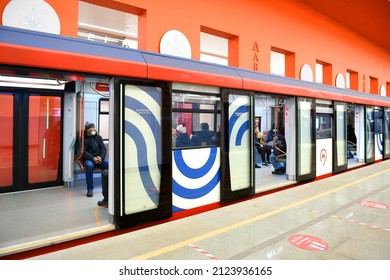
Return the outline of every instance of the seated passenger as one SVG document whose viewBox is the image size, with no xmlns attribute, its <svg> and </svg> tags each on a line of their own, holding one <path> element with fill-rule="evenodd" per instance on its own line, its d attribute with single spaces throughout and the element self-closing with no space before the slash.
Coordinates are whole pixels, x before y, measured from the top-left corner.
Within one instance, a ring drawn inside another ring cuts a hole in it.
<svg viewBox="0 0 390 280">
<path fill-rule="evenodd" d="M 212 141 L 214 145 L 220 145 L 220 130 L 218 130 L 214 135 L 212 138 Z"/>
<path fill-rule="evenodd" d="M 347 158 L 349 159 L 353 159 L 354 157 L 352 151 L 356 151 L 356 147 L 357 139 L 354 130 L 353 126 L 349 124 L 347 127 Z"/>
<path fill-rule="evenodd" d="M 201 131 L 197 131 L 193 133 L 199 137 L 202 144 L 203 145 L 213 145 L 214 143 L 212 139 L 214 136 L 215 135 L 214 132 L 209 130 L 209 124 L 205 122 L 203 123 L 201 123 Z"/>
<path fill-rule="evenodd" d="M 277 140 L 278 142 L 278 131 L 276 127 L 275 129 L 275 125 L 273 125 L 271 130 L 268 132 L 267 137 L 267 146 L 272 147 L 274 147 L 276 142 Z"/>
<path fill-rule="evenodd" d="M 191 141 L 193 146 L 202 146 L 201 140 L 199 136 L 197 135 L 192 135 L 190 139 Z"/>
<path fill-rule="evenodd" d="M 191 146 L 192 144 L 190 139 L 186 131 L 186 128 L 184 123 L 179 125 L 178 125 L 176 129 L 176 148 L 187 147 Z"/>
<path fill-rule="evenodd" d="M 98 206 L 108 208 L 108 170 L 104 170 L 101 175 L 102 189 L 102 191 L 103 199 L 97 202 L 97 204 Z"/>
<path fill-rule="evenodd" d="M 261 157 L 262 161 L 262 165 L 267 166 L 271 163 L 270 162 L 271 148 L 265 144 L 264 139 L 263 141 L 262 133 L 258 131 L 258 128 L 256 128 L 255 134 L 256 136 L 255 141 L 256 139 L 255 144 L 256 148 Z M 259 166 L 255 166 L 258 168 L 259 168 Z M 266 157 L 265 157 L 267 154 L 267 160 Z"/>
<path fill-rule="evenodd" d="M 107 150 L 104 144 L 101 136 L 97 134 L 94 123 L 86 122 L 85 126 L 84 137 L 84 151 L 83 155 L 85 170 L 86 168 L 87 197 L 92 197 L 94 188 L 93 181 L 93 171 L 95 166 L 99 167 L 103 169 L 108 169 L 109 161 L 105 159 Z"/>
<path fill-rule="evenodd" d="M 278 159 L 284 156 L 285 155 L 287 150 L 287 146 L 284 138 L 281 140 L 283 141 L 277 142 L 276 146 L 272 149 L 272 153 L 270 156 L 270 161 L 275 169 L 276 170 L 272 172 L 272 174 L 281 175 L 285 174 L 286 170 L 286 166 L 285 163 L 282 162 Z"/>
</svg>

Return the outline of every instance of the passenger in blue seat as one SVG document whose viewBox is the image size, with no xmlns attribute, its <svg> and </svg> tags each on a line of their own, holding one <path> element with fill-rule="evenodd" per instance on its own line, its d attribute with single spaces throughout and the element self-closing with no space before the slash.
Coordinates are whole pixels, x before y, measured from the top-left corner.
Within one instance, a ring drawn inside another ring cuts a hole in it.
<svg viewBox="0 0 390 280">
<path fill-rule="evenodd" d="M 278 142 L 276 142 L 276 144 L 272 150 L 271 149 L 272 152 L 269 158 L 275 170 L 271 173 L 277 175 L 281 175 L 285 174 L 286 170 L 286 166 L 284 162 L 281 162 L 281 158 L 285 159 L 287 148 L 287 147 L 284 136 L 283 138 L 282 136 L 282 140 Z"/>
<path fill-rule="evenodd" d="M 109 164 L 107 159 L 105 159 L 107 151 L 102 138 L 99 134 L 98 136 L 94 123 L 86 122 L 85 126 L 84 137 L 84 154 L 83 152 L 84 165 L 86 169 L 87 197 L 92 197 L 94 188 L 93 181 L 93 171 L 95 166 L 104 169 L 108 169 Z"/>
</svg>

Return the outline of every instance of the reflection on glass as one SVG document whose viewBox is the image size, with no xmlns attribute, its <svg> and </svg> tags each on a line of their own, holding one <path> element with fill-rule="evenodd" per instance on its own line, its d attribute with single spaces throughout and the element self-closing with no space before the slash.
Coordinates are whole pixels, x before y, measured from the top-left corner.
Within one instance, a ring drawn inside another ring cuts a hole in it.
<svg viewBox="0 0 390 280">
<path fill-rule="evenodd" d="M 51 181 L 57 180 L 58 175 L 60 146 L 61 124 L 61 97 L 45 96 L 29 96 L 29 111 L 28 134 L 28 182 L 33 183 Z"/>
<path fill-rule="evenodd" d="M 2 94 L 0 97 L 0 130 L 2 133 L 2 137 L 0 137 L 0 187 L 5 186 L 11 186 L 13 182 L 12 178 L 13 170 L 13 122 L 14 114 L 13 110 L 14 104 L 14 99 L 13 95 L 7 94 Z"/>
<path fill-rule="evenodd" d="M 343 105 L 340 104 L 336 105 L 336 123 L 337 121 L 336 128 L 336 150 L 337 166 L 341 166 L 346 164 L 347 158 L 346 154 L 347 150 L 346 141 L 347 136 L 346 135 L 346 126 L 345 128 L 346 122 L 345 118 L 346 114 L 346 105 Z"/>
<path fill-rule="evenodd" d="M 124 141 L 123 145 L 124 149 L 123 161 L 124 165 L 124 210 L 125 214 L 130 214 L 158 208 L 160 199 L 161 174 L 162 157 L 161 122 L 161 89 L 152 87 L 140 86 L 126 85 L 124 89 L 124 120 L 123 125 Z"/>
<path fill-rule="evenodd" d="M 366 106 L 366 159 L 369 159 L 374 157 L 374 143 L 375 145 L 374 138 L 374 107 L 372 106 Z"/>
<path fill-rule="evenodd" d="M 386 156 L 389 156 L 390 154 L 390 108 L 385 108 L 385 113 L 384 111 L 385 117 L 385 121 L 384 138 L 384 151 Z"/>
<path fill-rule="evenodd" d="M 229 145 L 229 162 L 231 182 L 231 190 L 234 191 L 250 187 L 250 183 L 251 167 L 250 163 L 251 159 L 251 139 L 252 133 L 250 133 L 250 97 L 237 95 L 229 95 L 229 129 L 228 133 Z"/>
<path fill-rule="evenodd" d="M 99 133 L 104 140 L 108 139 L 109 137 L 109 115 L 107 114 L 100 114 L 99 117 Z"/>
<path fill-rule="evenodd" d="M 313 145 L 313 140 L 311 136 L 311 117 L 312 105 L 311 101 L 298 101 L 298 115 L 299 121 L 298 119 L 299 124 L 298 129 L 299 127 L 298 136 L 299 140 L 298 141 L 298 154 L 300 157 L 298 168 L 298 175 L 304 175 L 308 174 L 312 171 Z"/>
</svg>

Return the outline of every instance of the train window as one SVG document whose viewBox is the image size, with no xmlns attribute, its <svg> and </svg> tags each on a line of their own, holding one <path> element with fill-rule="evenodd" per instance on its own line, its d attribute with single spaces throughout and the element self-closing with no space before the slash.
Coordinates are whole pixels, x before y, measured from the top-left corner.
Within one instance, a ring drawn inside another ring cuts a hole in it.
<svg viewBox="0 0 390 280">
<path fill-rule="evenodd" d="M 332 122 L 333 106 L 331 101 L 327 100 L 316 99 L 316 129 L 317 139 L 330 138 L 333 136 L 332 129 Z"/>
<path fill-rule="evenodd" d="M 14 164 L 13 160 L 14 156 L 14 130 L 15 130 L 13 121 L 15 113 L 14 112 L 14 104 L 15 100 L 14 95 L 10 94 L 6 94 L 2 93 L 0 96 L 0 130 L 4 133 L 1 139 L 1 143 L 2 149 L 0 155 L 0 169 L 1 173 L 0 180 L 0 187 L 5 186 L 11 186 L 13 182 L 13 175 L 12 168 Z"/>
<path fill-rule="evenodd" d="M 99 102 L 99 112 L 98 116 L 99 120 L 99 125 L 98 130 L 100 135 L 102 136 L 103 140 L 108 140 L 109 136 L 109 99 L 100 99 Z"/>
<path fill-rule="evenodd" d="M 332 138 L 332 115 L 318 114 L 317 113 L 316 120 L 316 131 L 317 139 Z"/>
<path fill-rule="evenodd" d="M 219 145 L 220 109 L 220 97 L 215 94 L 198 93 L 192 92 L 174 91 L 172 95 L 172 148 L 180 148 L 206 146 L 212 146 Z"/>
</svg>

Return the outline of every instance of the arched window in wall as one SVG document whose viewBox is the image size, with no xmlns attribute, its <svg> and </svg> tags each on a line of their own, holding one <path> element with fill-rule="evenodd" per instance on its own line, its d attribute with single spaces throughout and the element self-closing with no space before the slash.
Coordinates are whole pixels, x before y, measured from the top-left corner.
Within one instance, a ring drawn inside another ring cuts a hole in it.
<svg viewBox="0 0 390 280">
<path fill-rule="evenodd" d="M 85 2 L 79 1 L 78 33 L 78 37 L 89 40 L 138 49 L 138 16 L 136 15 L 117 10 L 91 4 Z"/>
</svg>

